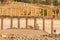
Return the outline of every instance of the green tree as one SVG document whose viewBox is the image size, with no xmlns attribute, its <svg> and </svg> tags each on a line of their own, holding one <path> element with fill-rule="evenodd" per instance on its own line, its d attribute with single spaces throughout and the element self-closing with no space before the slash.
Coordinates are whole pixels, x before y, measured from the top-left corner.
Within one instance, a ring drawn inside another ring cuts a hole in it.
<svg viewBox="0 0 60 40">
<path fill-rule="evenodd" d="M 56 6 L 58 6 L 58 4 L 59 4 L 57 0 L 56 0 L 52 3 Z"/>
<path fill-rule="evenodd" d="M 34 3 L 39 3 L 43 0 L 34 0 Z"/>
<path fill-rule="evenodd" d="M 44 1 L 39 2 L 42 4 L 46 4 L 46 2 Z"/>
<path fill-rule="evenodd" d="M 21 0 L 15 0 L 13 1 L 21 2 Z"/>
<path fill-rule="evenodd" d="M 29 3 L 33 3 L 35 1 L 33 0 L 28 0 Z"/>
<path fill-rule="evenodd" d="M 33 3 L 40 3 L 42 1 L 40 0 L 15 0 L 13 1 L 22 2 Z"/>
</svg>

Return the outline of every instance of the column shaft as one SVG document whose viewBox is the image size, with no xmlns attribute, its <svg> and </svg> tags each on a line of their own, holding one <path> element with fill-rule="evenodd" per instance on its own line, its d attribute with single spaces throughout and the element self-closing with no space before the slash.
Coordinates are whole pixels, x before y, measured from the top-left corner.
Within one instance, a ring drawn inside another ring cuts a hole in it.
<svg viewBox="0 0 60 40">
<path fill-rule="evenodd" d="M 20 18 L 18 18 L 18 29 L 20 29 Z"/>
<path fill-rule="evenodd" d="M 51 18 L 51 35 L 53 35 L 53 18 Z"/>
<path fill-rule="evenodd" d="M 36 29 L 36 18 L 34 18 L 34 29 Z"/>
<path fill-rule="evenodd" d="M 12 30 L 13 26 L 13 18 L 11 18 L 11 23 L 10 27 Z"/>
<path fill-rule="evenodd" d="M 43 18 L 43 31 L 45 31 L 45 18 Z"/>
<path fill-rule="evenodd" d="M 44 7 L 43 10 L 43 16 L 45 16 L 44 13 Z"/>
<path fill-rule="evenodd" d="M 3 16 L 1 19 L 1 31 L 3 28 Z"/>
<path fill-rule="evenodd" d="M 26 18 L 26 30 L 28 27 L 28 18 Z"/>
</svg>

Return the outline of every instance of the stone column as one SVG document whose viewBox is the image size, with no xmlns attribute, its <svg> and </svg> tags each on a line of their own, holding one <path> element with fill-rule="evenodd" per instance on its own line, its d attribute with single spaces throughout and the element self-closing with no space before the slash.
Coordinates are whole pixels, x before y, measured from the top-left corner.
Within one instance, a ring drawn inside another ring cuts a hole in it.
<svg viewBox="0 0 60 40">
<path fill-rule="evenodd" d="M 45 31 L 45 18 L 43 16 L 43 31 Z"/>
<path fill-rule="evenodd" d="M 57 18 L 57 17 L 56 14 L 57 16 L 56 10 L 55 8 L 55 18 Z"/>
<path fill-rule="evenodd" d="M 3 30 L 3 16 L 1 19 L 1 30 Z"/>
<path fill-rule="evenodd" d="M 20 18 L 18 18 L 18 29 L 20 29 Z"/>
<path fill-rule="evenodd" d="M 60 20 L 60 7 L 59 9 L 59 15 L 58 16 Z"/>
<path fill-rule="evenodd" d="M 43 9 L 43 17 L 44 15 L 44 7 Z"/>
<path fill-rule="evenodd" d="M 13 18 L 11 16 L 11 22 L 10 27 L 12 30 L 13 26 Z"/>
<path fill-rule="evenodd" d="M 26 18 L 26 30 L 28 27 L 28 18 Z"/>
<path fill-rule="evenodd" d="M 60 13 L 60 9 L 59 7 L 59 11 Z"/>
<path fill-rule="evenodd" d="M 51 18 L 51 35 L 53 35 L 53 18 Z"/>
<path fill-rule="evenodd" d="M 47 19 L 49 14 L 48 15 L 49 10 L 48 12 L 49 9 L 47 7 Z"/>
<path fill-rule="evenodd" d="M 34 18 L 34 29 L 36 29 L 36 18 Z"/>
</svg>

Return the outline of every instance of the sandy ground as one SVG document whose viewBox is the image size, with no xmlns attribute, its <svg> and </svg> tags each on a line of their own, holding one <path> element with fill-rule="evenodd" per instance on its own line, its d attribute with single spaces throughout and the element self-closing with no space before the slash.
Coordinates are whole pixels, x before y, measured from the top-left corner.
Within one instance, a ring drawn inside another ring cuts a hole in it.
<svg viewBox="0 0 60 40">
<path fill-rule="evenodd" d="M 54 20 L 54 23 L 53 25 L 55 30 L 56 29 L 57 32 L 56 33 L 60 33 L 60 20 Z M 49 19 L 49 20 L 45 20 L 45 28 L 48 33 L 50 33 L 50 30 L 51 30 L 51 20 Z M 3 21 L 4 23 L 3 23 L 4 29 L 10 28 L 10 19 L 7 18 L 6 19 L 4 19 L 4 21 Z M 26 20 L 25 19 L 22 19 L 20 20 L 20 26 L 21 28 L 25 28 L 26 26 L 25 24 L 26 24 Z M 43 22 L 42 19 L 37 19 L 37 23 L 39 27 L 42 30 L 43 27 Z M 30 19 L 28 20 L 28 25 L 30 25 L 34 27 L 34 20 L 33 19 Z M 15 19 L 13 20 L 13 27 L 16 27 L 17 28 L 18 25 L 18 22 L 17 19 Z M 0 25 L 0 27 L 2 26 Z M 2 21 L 0 20 L 0 21 Z M 24 20 L 22 21 L 22 20 Z M 1 22 L 0 23 L 1 24 Z"/>
<path fill-rule="evenodd" d="M 30 36 L 38 35 L 48 34 L 48 33 L 41 30 L 37 30 L 25 29 L 9 29 L 5 30 L 0 30 L 0 34 L 7 34 L 5 35 L 12 34 L 20 34 L 23 35 L 21 34 L 28 35 L 32 35 Z M 41 33 L 42 34 L 40 34 L 40 33 Z"/>
</svg>

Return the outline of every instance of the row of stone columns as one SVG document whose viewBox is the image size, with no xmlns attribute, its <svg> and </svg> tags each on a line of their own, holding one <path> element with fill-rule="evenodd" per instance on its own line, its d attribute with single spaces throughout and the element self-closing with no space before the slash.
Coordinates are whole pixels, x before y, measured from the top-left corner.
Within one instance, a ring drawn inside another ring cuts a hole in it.
<svg viewBox="0 0 60 40">
<path fill-rule="evenodd" d="M 28 15 L 29 12 L 31 12 L 30 16 L 32 16 L 32 15 L 35 16 L 35 15 L 37 16 L 36 14 L 40 15 L 41 16 L 41 11 L 36 11 L 37 9 L 41 10 L 41 9 L 43 9 L 42 11 L 44 12 L 42 14 L 43 14 L 43 16 L 45 16 L 45 14 L 44 13 L 46 12 L 44 10 L 47 10 L 47 15 L 46 16 L 49 17 L 49 15 L 53 15 L 53 14 L 55 15 L 55 19 L 57 14 L 56 14 L 56 9 L 55 9 L 55 14 L 54 13 L 52 8 L 40 8 L 40 9 L 39 8 L 34 8 L 34 9 L 32 9 L 29 11 L 29 7 L 26 7 L 27 9 L 26 10 L 22 10 L 23 11 L 23 14 L 22 15 L 25 15 L 24 11 L 28 11 L 26 12 L 27 14 L 26 15 Z M 4 13 L 7 13 L 5 15 L 10 15 L 10 14 L 8 14 L 10 11 L 11 15 L 15 15 L 15 16 L 19 14 L 19 15 L 21 15 L 20 12 L 21 11 L 20 8 L 7 8 L 7 9 L 4 8 L 0 8 L 0 10 L 1 12 L 0 12 L 2 15 L 4 15 Z M 16 10 L 19 9 L 18 11 Z M 19 13 L 17 14 L 17 12 Z M 59 9 L 58 10 L 60 11 Z M 6 10 L 4 11 L 4 10 Z M 7 11 L 7 10 L 9 10 Z M 15 11 L 13 12 L 13 11 Z M 33 11 L 32 11 L 33 10 Z M 19 11 L 19 12 L 18 12 Z M 15 14 L 14 14 L 15 13 Z M 34 14 L 33 13 L 34 13 Z M 52 14 L 51 14 L 52 13 Z"/>
<path fill-rule="evenodd" d="M 53 18 L 51 18 L 51 34 L 53 34 Z M 1 18 L 1 30 L 3 30 L 3 22 L 4 18 L 2 16 Z M 45 18 L 43 18 L 43 31 L 45 31 Z M 12 30 L 13 26 L 13 18 L 11 18 L 11 22 L 10 27 Z M 18 29 L 20 29 L 20 19 L 22 18 L 18 18 Z M 34 29 L 36 29 L 36 21 L 37 21 L 35 17 L 34 19 Z M 26 18 L 26 30 L 28 27 L 28 18 Z"/>
<path fill-rule="evenodd" d="M 12 30 L 13 26 L 13 18 L 11 18 L 10 21 L 10 27 Z M 2 16 L 1 18 L 1 31 L 3 28 L 3 22 L 4 18 Z M 18 29 L 20 29 L 20 19 L 22 18 L 17 18 L 18 20 Z M 26 18 L 26 28 L 28 28 L 28 19 L 30 18 Z M 36 18 L 34 18 L 34 30 L 36 27 Z"/>
<path fill-rule="evenodd" d="M 10 28 L 12 29 L 13 27 L 13 18 L 11 18 L 11 22 L 10 26 L 11 24 Z M 20 29 L 20 18 L 18 18 L 18 29 Z"/>
<path fill-rule="evenodd" d="M 13 18 L 11 18 L 10 21 L 10 27 L 12 30 L 13 26 Z M 1 18 L 1 31 L 3 28 L 3 22 L 4 18 L 2 16 Z M 18 29 L 20 29 L 20 18 L 16 18 L 18 19 Z M 28 28 L 28 18 L 26 18 L 26 28 Z M 34 28 L 36 24 L 36 18 L 34 18 Z"/>
</svg>

